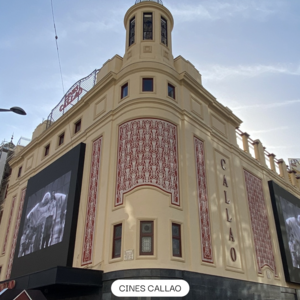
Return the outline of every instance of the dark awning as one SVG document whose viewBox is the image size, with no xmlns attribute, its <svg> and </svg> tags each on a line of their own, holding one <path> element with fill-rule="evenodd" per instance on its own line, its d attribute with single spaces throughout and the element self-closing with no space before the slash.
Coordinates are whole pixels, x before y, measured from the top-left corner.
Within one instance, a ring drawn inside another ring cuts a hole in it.
<svg viewBox="0 0 300 300">
<path fill-rule="evenodd" d="M 23 291 L 29 292 L 31 290 L 38 290 L 42 292 L 47 299 L 47 295 L 60 293 L 60 295 L 65 294 L 69 296 L 73 294 L 75 295 L 98 294 L 102 285 L 102 271 L 67 267 L 57 267 L 26 275 L 16 278 L 12 278 L 8 281 L 15 281 L 15 285 L 13 289 L 5 291 L 0 297 L 0 300 L 2 300 L 2 296 L 10 294 L 16 294 L 6 299 L 13 299 Z M 1 284 L 6 282 L 0 282 Z"/>
</svg>

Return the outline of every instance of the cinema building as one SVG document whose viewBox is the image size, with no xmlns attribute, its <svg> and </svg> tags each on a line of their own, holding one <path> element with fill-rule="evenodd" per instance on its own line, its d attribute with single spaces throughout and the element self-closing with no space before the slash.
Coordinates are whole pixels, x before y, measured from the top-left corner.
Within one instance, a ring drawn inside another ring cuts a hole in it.
<svg viewBox="0 0 300 300">
<path fill-rule="evenodd" d="M 300 228 L 297 221 L 300 210 L 300 183 L 294 172 L 287 169 L 284 161 L 267 152 L 259 140 L 254 140 L 238 129 L 242 121 L 203 87 L 200 74 L 190 62 L 180 56 L 174 59 L 172 55 L 172 39 L 173 17 L 169 10 L 158 1 L 139 1 L 126 12 L 124 20 L 126 35 L 125 53 L 123 57 L 117 55 L 107 61 L 101 68 L 75 84 L 51 113 L 48 120 L 37 126 L 30 144 L 14 155 L 10 162 L 12 171 L 4 204 L 0 232 L 1 299 L 120 299 L 111 294 L 111 284 L 118 279 L 182 279 L 189 283 L 190 291 L 183 299 L 300 299 Z"/>
</svg>

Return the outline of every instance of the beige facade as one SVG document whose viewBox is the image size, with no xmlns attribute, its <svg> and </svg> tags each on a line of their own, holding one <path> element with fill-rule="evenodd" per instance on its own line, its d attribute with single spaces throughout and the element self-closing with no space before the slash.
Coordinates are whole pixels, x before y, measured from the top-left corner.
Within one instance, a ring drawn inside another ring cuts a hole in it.
<svg viewBox="0 0 300 300">
<path fill-rule="evenodd" d="M 249 142 L 248 134 L 241 134 L 243 145 L 239 147 L 239 135 L 236 130 L 242 122 L 231 110 L 220 103 L 202 86 L 201 75 L 190 62 L 179 56 L 173 60 L 171 31 L 173 27 L 173 17 L 166 7 L 154 2 L 146 1 L 132 6 L 126 13 L 124 21 L 126 32 L 126 50 L 123 58 L 117 55 L 105 63 L 97 75 L 97 83 L 80 101 L 47 129 L 45 121 L 36 128 L 31 143 L 15 155 L 11 162 L 12 172 L 0 230 L 0 251 L 1 281 L 9 278 L 8 268 L 20 206 L 22 190 L 26 189 L 28 180 L 81 142 L 86 144 L 86 149 L 73 267 L 102 270 L 106 273 L 112 271 L 142 268 L 159 268 L 183 270 L 280 286 L 291 286 L 285 280 L 268 185 L 268 180 L 273 180 L 296 197 L 300 198 L 300 184 L 292 172 L 287 173 L 284 161 L 274 161 L 274 155 L 270 154 L 267 160 L 265 151 L 260 141 Z M 175 129 L 174 133 L 177 152 L 169 155 L 175 155 L 175 164 L 178 186 L 175 192 L 159 182 L 128 183 L 128 187 L 121 192 L 122 201 L 117 200 L 119 177 L 117 170 L 121 161 L 121 147 L 120 129 L 134 120 L 155 126 L 153 120 L 161 120 L 163 125 Z M 95 222 L 93 234 L 91 260 L 84 264 L 85 237 L 87 228 L 88 208 L 93 155 L 93 143 L 101 137 L 100 165 L 97 183 Z M 153 237 L 154 247 L 152 255 L 140 255 L 140 221 L 153 221 L 154 227 Z M 253 176 L 262 183 L 262 199 L 258 208 L 249 203 L 246 180 L 247 176 Z M 270 236 L 269 241 L 256 241 L 254 222 L 251 209 L 262 209 L 266 228 Z M 181 257 L 172 256 L 172 222 L 181 225 Z M 121 257 L 112 259 L 113 245 L 113 230 L 115 224 L 122 224 Z M 150 12 L 153 18 L 153 40 L 143 40 L 143 14 Z M 260 264 L 256 248 L 259 242 L 270 251 L 266 260 L 273 256 L 273 261 Z M 167 21 L 167 45 L 161 41 L 161 18 Z M 130 21 L 135 17 L 135 28 L 134 43 L 129 46 Z M 153 91 L 143 91 L 143 78 L 153 79 Z M 168 84 L 175 88 L 175 98 L 168 96 Z M 128 83 L 128 95 L 121 98 L 122 87 Z M 75 123 L 81 119 L 81 130 L 75 134 Z M 59 146 L 59 136 L 64 133 L 64 142 Z M 45 156 L 45 148 L 49 145 L 49 154 Z M 22 165 L 22 175 L 18 177 L 18 170 Z M 203 224 L 207 225 L 207 232 L 203 230 Z M 202 191 L 198 189 L 201 181 Z"/>
</svg>

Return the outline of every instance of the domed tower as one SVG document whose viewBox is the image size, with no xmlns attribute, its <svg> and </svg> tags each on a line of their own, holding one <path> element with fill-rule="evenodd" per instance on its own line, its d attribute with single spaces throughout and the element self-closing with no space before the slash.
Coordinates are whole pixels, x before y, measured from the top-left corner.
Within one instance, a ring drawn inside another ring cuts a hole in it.
<svg viewBox="0 0 300 300">
<path fill-rule="evenodd" d="M 136 1 L 136 4 L 131 7 L 127 12 L 124 19 L 124 24 L 126 31 L 126 43 L 123 68 L 131 64 L 143 61 L 147 61 L 155 63 L 162 63 L 174 68 L 174 65 L 172 53 L 172 38 L 171 34 L 174 23 L 173 16 L 167 8 L 163 6 L 162 1 L 155 1 Z"/>
</svg>

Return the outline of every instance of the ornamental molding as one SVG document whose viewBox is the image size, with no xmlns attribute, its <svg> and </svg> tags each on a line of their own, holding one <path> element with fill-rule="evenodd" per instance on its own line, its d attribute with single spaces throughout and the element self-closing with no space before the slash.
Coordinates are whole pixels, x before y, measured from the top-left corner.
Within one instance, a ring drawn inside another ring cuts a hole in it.
<svg viewBox="0 0 300 300">
<path fill-rule="evenodd" d="M 119 126 L 118 145 L 117 174 L 116 184 L 115 203 L 116 207 L 122 205 L 124 201 L 124 195 L 135 188 L 142 186 L 153 186 L 171 194 L 171 204 L 180 206 L 179 180 L 178 163 L 178 154 L 177 129 L 176 125 L 164 120 L 151 118 L 142 118 L 126 122 Z"/>
<path fill-rule="evenodd" d="M 83 241 L 82 252 L 82 258 L 81 265 L 83 266 L 92 263 L 93 252 L 96 221 L 96 213 L 98 198 L 99 177 L 100 169 L 101 150 L 102 144 L 102 136 L 93 142 L 92 153 L 92 157 L 90 171 L 89 186 L 86 213 L 85 229 Z"/>
<path fill-rule="evenodd" d="M 194 136 L 195 157 L 196 167 L 197 193 L 198 205 L 199 212 L 200 234 L 201 245 L 202 255 L 202 261 L 208 263 L 214 263 L 213 258 L 213 251 L 212 244 L 211 229 L 209 209 L 208 195 L 207 186 L 206 176 L 205 161 L 205 157 L 204 142 Z"/>
</svg>

